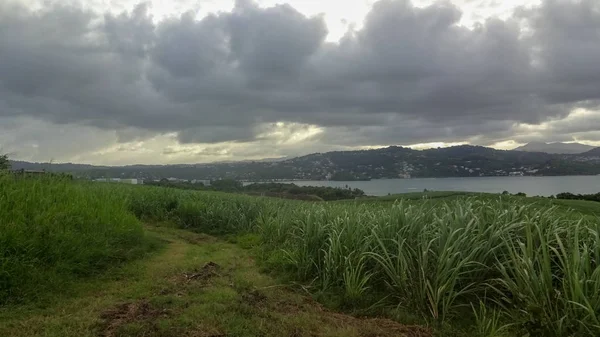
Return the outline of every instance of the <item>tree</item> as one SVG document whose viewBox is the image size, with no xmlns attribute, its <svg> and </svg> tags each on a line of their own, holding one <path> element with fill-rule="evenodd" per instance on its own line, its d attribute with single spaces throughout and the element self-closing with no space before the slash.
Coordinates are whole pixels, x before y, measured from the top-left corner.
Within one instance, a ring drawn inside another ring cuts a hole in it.
<svg viewBox="0 0 600 337">
<path fill-rule="evenodd" d="M 2 155 L 0 155 L 0 170 L 6 170 L 10 169 L 10 163 L 6 154 Z"/>
<path fill-rule="evenodd" d="M 220 191 L 224 191 L 228 192 L 241 190 L 243 188 L 243 184 L 242 182 L 231 179 L 222 179 L 220 180 L 216 180 L 211 182 L 211 187 L 216 190 Z"/>
</svg>

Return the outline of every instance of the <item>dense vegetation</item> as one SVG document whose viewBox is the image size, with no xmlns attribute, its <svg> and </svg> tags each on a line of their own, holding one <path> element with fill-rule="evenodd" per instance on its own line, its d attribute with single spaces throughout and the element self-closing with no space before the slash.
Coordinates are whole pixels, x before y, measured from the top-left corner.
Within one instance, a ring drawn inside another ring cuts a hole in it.
<svg viewBox="0 0 600 337">
<path fill-rule="evenodd" d="M 414 177 L 459 177 L 506 176 L 511 174 L 536 175 L 589 175 L 600 174 L 599 157 L 596 149 L 582 154 L 567 155 L 517 151 L 503 151 L 485 147 L 464 145 L 446 148 L 431 149 L 422 151 L 393 146 L 387 148 L 356 151 L 341 151 L 311 154 L 306 156 L 274 162 L 246 162 L 182 165 L 136 165 L 120 167 L 109 167 L 69 164 L 40 164 L 21 162 L 14 162 L 15 168 L 40 169 L 73 173 L 78 176 L 95 178 L 114 177 L 146 179 L 150 180 L 173 177 L 184 179 L 207 179 L 214 180 L 224 178 L 242 180 L 304 179 L 311 180 L 363 180 L 385 178 Z"/>
<path fill-rule="evenodd" d="M 599 315 L 600 311 L 600 225 L 597 221 L 551 208 L 541 208 L 517 204 L 513 199 L 459 199 L 451 202 L 410 204 L 402 202 L 386 206 L 368 204 L 349 206 L 345 204 L 294 203 L 236 196 L 224 196 L 205 194 L 188 194 L 181 205 L 174 209 L 179 226 L 205 232 L 230 233 L 253 232 L 260 236 L 265 261 L 269 267 L 293 274 L 296 279 L 311 283 L 316 290 L 339 295 L 339 306 L 366 307 L 381 302 L 419 313 L 422 318 L 436 324 L 449 323 L 471 315 L 478 327 L 487 331 L 484 335 L 494 335 L 491 330 L 506 329 L 501 322 L 513 322 L 511 329 L 536 335 L 557 336 L 594 336 L 600 333 Z M 469 314 L 471 304 L 478 315 Z M 159 204 L 163 196 L 154 195 Z"/>
<path fill-rule="evenodd" d="M 306 186 L 301 186 L 291 183 L 257 183 L 246 185 L 236 180 L 226 179 L 212 181 L 210 186 L 206 186 L 201 183 L 194 183 L 182 181 L 170 181 L 163 179 L 160 181 L 149 181 L 145 183 L 147 185 L 183 189 L 192 190 L 215 191 L 241 193 L 256 195 L 277 197 L 289 199 L 322 200 L 328 201 L 349 199 L 353 199 L 365 196 L 365 192 L 359 189 Z"/>
<path fill-rule="evenodd" d="M 76 184 L 69 179 L 47 178 L 40 177 L 26 178 L 0 173 L 0 303 L 40 296 L 45 291 L 59 287 L 74 277 L 93 274 L 117 262 L 131 258 L 143 250 L 144 242 L 143 228 L 137 218 L 129 211 L 125 194 L 114 193 L 112 186 Z"/>
<path fill-rule="evenodd" d="M 365 196 L 364 191 L 358 189 L 326 187 L 304 186 L 299 186 L 294 184 L 272 183 L 254 183 L 256 184 L 251 184 L 244 187 L 244 191 L 251 192 L 257 192 L 262 193 L 269 192 L 293 195 L 314 195 L 326 201 L 353 199 Z"/>
<path fill-rule="evenodd" d="M 577 200 L 583 200 L 600 202 L 600 193 L 592 194 L 576 194 L 565 192 L 567 193 L 560 193 L 556 195 L 557 200 L 558 199 Z"/>
<path fill-rule="evenodd" d="M 470 326 L 468 335 L 497 336 L 528 333 L 532 336 L 595 336 L 600 335 L 600 223 L 594 218 L 566 211 L 562 208 L 527 205 L 524 198 L 501 196 L 482 198 L 460 197 L 445 199 L 375 203 L 348 202 L 324 203 L 301 202 L 230 194 L 108 184 L 97 185 L 66 182 L 25 181 L 3 178 L 0 202 L 2 275 L 4 297 L 14 296 L 26 289 L 29 277 L 38 282 L 45 281 L 36 273 L 77 274 L 100 269 L 109 261 L 123 259 L 134 246 L 141 244 L 142 234 L 137 218 L 146 221 L 170 221 L 182 228 L 205 233 L 234 235 L 240 238 L 256 238 L 258 254 L 265 267 L 309 285 L 308 289 L 339 306 L 355 310 L 373 308 L 404 321 L 410 318 L 442 328 L 448 325 Z"/>
<path fill-rule="evenodd" d="M 7 155 L 0 155 L 0 171 L 6 170 L 10 168 L 10 162 Z"/>
</svg>

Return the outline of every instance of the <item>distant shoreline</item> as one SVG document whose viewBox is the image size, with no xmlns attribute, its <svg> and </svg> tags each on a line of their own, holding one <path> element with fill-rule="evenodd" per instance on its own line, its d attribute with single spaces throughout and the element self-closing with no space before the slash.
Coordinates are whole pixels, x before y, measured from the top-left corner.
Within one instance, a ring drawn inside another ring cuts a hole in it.
<svg viewBox="0 0 600 337">
<path fill-rule="evenodd" d="M 507 175 L 497 176 L 454 176 L 432 177 L 421 177 L 399 178 L 376 178 L 365 180 L 337 180 L 315 179 L 274 179 L 252 180 L 237 180 L 243 183 L 266 183 L 273 182 L 277 183 L 284 182 L 305 182 L 309 181 L 328 182 L 367 182 L 372 181 L 395 180 L 407 180 L 430 179 L 468 179 L 491 178 L 540 178 L 563 177 L 600 177 L 600 174 L 590 175 L 575 174 L 571 175 L 517 175 L 511 176 Z"/>
<path fill-rule="evenodd" d="M 592 194 L 600 192 L 600 175 L 570 175 L 568 176 L 511 176 L 465 177 L 424 178 L 396 179 L 374 179 L 370 181 L 293 180 L 280 180 L 275 183 L 293 183 L 300 186 L 332 187 L 358 189 L 362 190 L 366 195 L 377 196 L 385 196 L 389 194 L 396 194 L 422 191 L 426 189 L 430 191 L 453 191 L 487 193 L 501 193 L 505 191 L 514 194 L 521 192 L 531 196 L 542 196 L 547 197 L 565 192 L 577 194 Z M 266 183 L 253 181 L 242 183 L 246 185 L 256 183 Z"/>
</svg>

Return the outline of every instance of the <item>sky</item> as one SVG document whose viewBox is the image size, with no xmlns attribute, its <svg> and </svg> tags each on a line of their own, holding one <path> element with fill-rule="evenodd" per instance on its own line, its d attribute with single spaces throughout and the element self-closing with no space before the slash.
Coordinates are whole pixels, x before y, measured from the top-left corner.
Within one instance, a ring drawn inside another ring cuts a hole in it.
<svg viewBox="0 0 600 337">
<path fill-rule="evenodd" d="M 509 149 L 531 141 L 578 142 L 600 146 L 600 2 L 596 0 L 546 0 L 524 1 L 478 0 L 435 1 L 421 0 L 286 0 L 174 0 L 170 1 L 98 0 L 1 0 L 0 5 L 0 152 L 18 160 L 87 163 L 108 165 L 194 163 L 283 157 L 336 150 L 352 150 L 398 145 L 420 148 L 469 144 Z"/>
</svg>

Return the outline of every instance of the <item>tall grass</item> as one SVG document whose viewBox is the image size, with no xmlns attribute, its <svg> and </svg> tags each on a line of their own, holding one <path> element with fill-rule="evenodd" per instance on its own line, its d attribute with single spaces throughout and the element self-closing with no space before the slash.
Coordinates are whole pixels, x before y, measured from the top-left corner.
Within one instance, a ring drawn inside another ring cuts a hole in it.
<svg viewBox="0 0 600 337">
<path fill-rule="evenodd" d="M 362 304 L 379 301 L 385 297 L 390 304 L 419 312 L 428 321 L 442 323 L 464 318 L 465 313 L 472 313 L 473 303 L 487 306 L 490 310 L 480 310 L 473 318 L 481 331 L 498 332 L 500 316 L 511 322 L 512 328 L 523 330 L 533 335 L 562 336 L 600 336 L 600 222 L 596 219 L 581 217 L 556 208 L 520 205 L 521 199 L 464 198 L 446 202 L 423 201 L 416 203 L 399 202 L 385 205 L 342 203 L 308 203 L 230 195 L 192 192 L 180 194 L 179 201 L 170 217 L 182 227 L 215 233 L 255 232 L 260 235 L 266 255 L 274 258 L 271 262 L 294 275 L 296 279 L 310 283 L 322 290 L 341 294 L 345 303 Z"/>
<path fill-rule="evenodd" d="M 498 320 L 502 317 L 511 323 L 512 327 L 534 335 L 561 336 L 600 336 L 600 221 L 575 215 L 556 208 L 520 205 L 521 199 L 464 198 L 446 202 L 399 202 L 390 204 L 320 203 L 299 202 L 212 193 L 180 192 L 176 198 L 173 190 L 146 190 L 132 197 L 131 206 L 144 205 L 152 193 L 159 200 L 179 200 L 163 203 L 153 202 L 148 214 L 160 213 L 179 223 L 181 227 L 212 233 L 223 234 L 254 232 L 260 235 L 267 258 L 272 257 L 271 264 L 289 272 L 298 280 L 310 282 L 321 290 L 340 294 L 346 304 L 360 305 L 385 299 L 393 305 L 418 312 L 427 320 L 439 323 L 450 322 L 470 313 L 481 331 L 496 334 L 501 326 Z M 474 304 L 487 306 L 490 310 L 471 311 Z"/>
<path fill-rule="evenodd" d="M 25 179 L 7 175 L 0 175 L 0 303 L 33 299 L 47 292 L 55 290 L 73 278 L 92 274 L 104 269 L 111 264 L 127 259 L 136 253 L 143 240 L 143 229 L 140 223 L 129 210 L 125 198 L 121 195 L 115 194 L 109 186 L 77 184 L 65 180 L 38 178 Z"/>
<path fill-rule="evenodd" d="M 384 303 L 418 313 L 425 319 L 438 325 L 465 319 L 475 324 L 474 334 L 489 336 L 505 333 L 507 328 L 534 336 L 600 336 L 600 220 L 569 213 L 560 208 L 522 205 L 523 198 L 463 198 L 444 202 L 427 200 L 376 204 L 304 202 L 205 192 L 185 191 L 157 188 L 108 185 L 102 188 L 89 185 L 38 185 L 34 182 L 11 182 L 0 198 L 2 224 L 9 234 L 0 233 L 0 240 L 13 243 L 0 248 L 5 256 L 18 256 L 31 265 L 48 251 L 59 250 L 55 255 L 73 262 L 78 255 L 59 240 L 31 239 L 53 232 L 88 233 L 94 245 L 105 240 L 112 243 L 106 251 L 118 251 L 120 242 L 126 247 L 140 238 L 140 227 L 134 216 L 145 221 L 173 221 L 182 228 L 216 234 L 256 233 L 260 238 L 263 256 L 270 266 L 287 272 L 298 280 L 308 282 L 322 291 L 340 295 L 344 303 L 353 307 Z M 35 207 L 28 201 L 29 194 L 18 189 L 31 189 L 35 197 L 49 206 Z M 60 189 L 62 211 L 52 209 L 53 189 Z M 2 270 L 24 270 L 4 258 Z M 74 239 L 74 251 L 85 248 Z M 4 273 L 16 280 L 24 276 Z M 85 251 L 81 260 L 89 261 Z M 19 211 L 11 213 L 13 204 Z M 18 198 L 8 197 L 13 192 Z"/>
<path fill-rule="evenodd" d="M 520 326 L 531 332 L 550 336 L 600 335 L 600 303 L 599 226 L 597 221 L 572 216 L 553 209 L 542 210 L 509 202 L 466 199 L 435 206 L 425 203 L 419 206 L 397 203 L 387 209 L 370 209 L 364 206 L 352 207 L 328 206 L 319 204 L 304 206 L 293 222 L 280 222 L 279 226 L 290 235 L 279 234 L 281 247 L 286 251 L 301 278 L 317 280 L 319 285 L 327 288 L 338 287 L 354 298 L 359 294 L 373 297 L 367 291 L 377 289 L 393 296 L 397 305 L 410 309 L 416 309 L 434 321 L 443 322 L 464 311 L 460 308 L 483 300 L 488 306 L 499 307 Z"/>
</svg>

